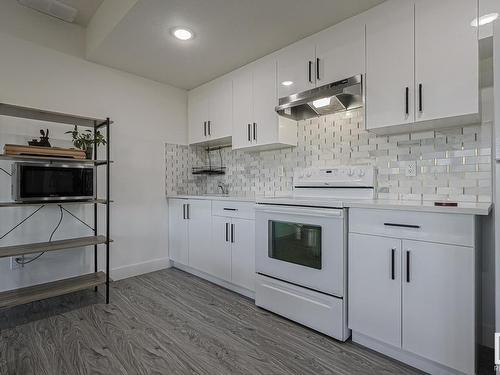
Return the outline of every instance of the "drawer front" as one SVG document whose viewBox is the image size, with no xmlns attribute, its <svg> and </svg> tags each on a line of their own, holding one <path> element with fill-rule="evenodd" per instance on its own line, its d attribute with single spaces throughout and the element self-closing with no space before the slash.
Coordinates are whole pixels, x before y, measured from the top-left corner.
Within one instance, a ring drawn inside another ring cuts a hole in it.
<svg viewBox="0 0 500 375">
<path fill-rule="evenodd" d="M 215 216 L 233 217 L 238 218 L 254 220 L 255 218 L 255 210 L 254 208 L 255 204 L 250 202 L 221 201 L 212 201 L 212 215 Z"/>
<path fill-rule="evenodd" d="M 261 275 L 257 273 L 256 280 L 256 296 L 255 301 L 256 305 L 311 328 L 339 340 L 344 341 L 351 335 L 345 324 L 345 320 L 343 301 L 344 300 L 303 288 Z"/>
<path fill-rule="evenodd" d="M 419 212 L 392 210 L 368 209 L 354 208 L 349 210 L 349 232 L 355 233 L 376 235 L 390 237 L 405 239 L 410 239 L 473 247 L 474 245 L 474 215 L 451 214 Z"/>
</svg>

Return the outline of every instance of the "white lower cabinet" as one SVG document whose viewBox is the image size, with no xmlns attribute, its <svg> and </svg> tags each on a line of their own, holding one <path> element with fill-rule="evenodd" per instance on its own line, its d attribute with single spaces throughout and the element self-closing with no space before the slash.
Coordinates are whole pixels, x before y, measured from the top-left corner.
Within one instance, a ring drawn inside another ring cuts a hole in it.
<svg viewBox="0 0 500 375">
<path fill-rule="evenodd" d="M 349 287 L 348 314 L 349 327 L 391 345 L 401 347 L 401 269 L 400 265 L 401 253 L 401 240 L 395 239 L 350 233 L 349 238 L 349 265 L 348 269 Z"/>
<path fill-rule="evenodd" d="M 231 246 L 231 280 L 234 284 L 252 291 L 255 291 L 255 224 L 254 220 L 232 218 L 231 221 L 233 234 Z"/>
<path fill-rule="evenodd" d="M 221 278 L 237 286 L 253 291 L 255 290 L 255 224 L 254 220 L 243 219 L 226 216 L 213 216 L 212 227 L 214 241 L 212 246 L 218 257 L 219 262 L 225 264 L 225 269 L 221 270 Z"/>
<path fill-rule="evenodd" d="M 214 201 L 203 199 L 183 199 L 171 198 L 169 202 L 169 246 L 170 258 L 176 266 L 186 271 L 195 273 L 199 276 L 208 278 L 214 282 L 222 281 L 228 283 L 224 286 L 241 288 L 251 292 L 255 291 L 255 225 L 253 204 L 245 202 L 232 202 Z"/>
<path fill-rule="evenodd" d="M 188 200 L 182 199 L 170 199 L 168 203 L 169 215 L 169 256 L 172 261 L 188 265 L 188 249 L 189 245 L 188 234 L 188 225 L 189 223 L 186 217 L 186 207 Z"/>
<path fill-rule="evenodd" d="M 379 220 L 383 217 L 391 217 L 391 212 L 385 210 L 351 209 L 350 217 L 348 281 L 349 299 L 349 311 L 348 324 L 353 333 L 353 340 L 401 360 L 430 373 L 451 374 L 475 374 L 476 306 L 475 279 L 478 249 L 474 247 L 476 220 L 472 215 L 435 214 L 444 229 L 453 227 L 448 224 L 458 224 L 454 227 L 461 232 L 450 236 L 454 241 L 465 233 L 471 233 L 471 238 L 463 240 L 464 245 L 431 242 L 440 235 L 438 229 L 425 226 L 430 220 L 428 213 L 402 212 L 392 215 L 393 221 Z M 470 230 L 461 230 L 468 221 Z M 365 233 L 355 232 L 361 230 Z"/>
<path fill-rule="evenodd" d="M 476 306 L 474 299 L 474 252 L 472 248 L 415 241 L 403 240 L 402 245 L 406 274 L 403 281 L 403 294 L 402 313 L 403 319 L 402 334 L 402 345 L 403 349 L 469 374 L 474 374 L 474 354 L 475 348 L 474 335 L 474 319 Z"/>
</svg>

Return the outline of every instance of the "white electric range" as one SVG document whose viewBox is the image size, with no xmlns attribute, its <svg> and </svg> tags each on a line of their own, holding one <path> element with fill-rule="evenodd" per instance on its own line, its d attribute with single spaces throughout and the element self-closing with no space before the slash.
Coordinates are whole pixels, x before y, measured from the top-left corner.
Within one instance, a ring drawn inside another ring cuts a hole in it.
<svg viewBox="0 0 500 375">
<path fill-rule="evenodd" d="M 373 167 L 365 166 L 348 167 L 311 168 L 295 174 L 293 180 L 293 195 L 286 197 L 266 197 L 257 199 L 256 214 L 256 305 L 286 317 L 344 342 L 351 335 L 347 327 L 347 304 L 346 300 L 347 276 L 347 212 L 344 202 L 355 199 L 373 199 L 375 194 L 375 171 Z"/>
</svg>

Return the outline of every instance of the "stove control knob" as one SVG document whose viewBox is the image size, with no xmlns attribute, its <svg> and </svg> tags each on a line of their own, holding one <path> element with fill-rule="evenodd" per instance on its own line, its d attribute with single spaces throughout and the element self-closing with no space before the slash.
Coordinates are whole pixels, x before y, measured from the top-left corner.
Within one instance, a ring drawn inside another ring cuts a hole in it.
<svg viewBox="0 0 500 375">
<path fill-rule="evenodd" d="M 349 176 L 353 176 L 354 174 L 354 173 L 353 169 L 348 169 L 347 172 L 348 177 Z"/>
<path fill-rule="evenodd" d="M 363 169 L 359 169 L 357 173 L 359 177 L 363 177 L 365 175 L 365 171 Z"/>
<path fill-rule="evenodd" d="M 306 177 L 311 177 L 312 176 L 312 172 L 311 171 L 307 171 L 309 172 L 306 172 Z"/>
</svg>

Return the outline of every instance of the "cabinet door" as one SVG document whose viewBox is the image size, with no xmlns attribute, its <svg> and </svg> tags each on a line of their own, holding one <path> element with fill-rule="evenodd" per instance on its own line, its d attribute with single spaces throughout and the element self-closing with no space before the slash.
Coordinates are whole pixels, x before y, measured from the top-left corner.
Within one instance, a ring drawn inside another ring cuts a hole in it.
<svg viewBox="0 0 500 375">
<path fill-rule="evenodd" d="M 233 149 L 237 149 L 247 147 L 252 144 L 253 103 L 252 81 L 253 77 L 251 69 L 244 69 L 236 73 L 233 78 L 233 132 L 232 141 Z"/>
<path fill-rule="evenodd" d="M 231 277 L 232 283 L 250 290 L 255 291 L 255 221 L 251 220 L 239 219 L 232 218 L 232 234 L 231 238 L 232 242 L 231 259 Z"/>
<path fill-rule="evenodd" d="M 211 239 L 212 241 L 212 227 L 211 222 L 212 218 L 211 213 L 211 201 L 207 200 L 188 200 L 188 207 L 189 239 L 189 266 L 202 271 L 209 269 L 207 265 L 211 260 L 210 255 L 212 248 Z"/>
<path fill-rule="evenodd" d="M 415 44 L 416 64 L 415 68 L 416 76 L 416 117 L 417 121 L 431 120 L 468 114 L 475 114 L 479 113 L 478 68 L 478 29 L 471 26 L 471 21 L 477 17 L 478 4 L 477 0 L 415 0 Z M 422 94 L 420 99 L 420 84 Z"/>
<path fill-rule="evenodd" d="M 226 281 L 230 281 L 231 277 L 231 243 L 230 241 L 231 219 L 226 217 L 212 216 L 212 244 L 209 248 L 209 252 L 204 264 L 202 270 L 211 275 Z"/>
<path fill-rule="evenodd" d="M 304 91 L 315 87 L 315 48 L 314 43 L 309 40 L 305 40 L 294 44 L 280 51 L 278 58 L 278 93 L 280 98 Z"/>
<path fill-rule="evenodd" d="M 315 63 L 316 81 L 316 86 L 320 86 L 356 75 L 365 73 L 365 55 L 364 51 L 365 29 L 365 25 L 360 17 L 354 17 L 343 22 L 319 34 L 316 46 L 316 59 Z"/>
<path fill-rule="evenodd" d="M 210 123 L 208 128 L 209 138 L 213 140 L 229 137 L 231 137 L 232 133 L 233 105 L 232 101 L 233 97 L 232 92 L 232 80 L 226 76 L 213 82 L 210 86 L 209 93 L 209 118 Z"/>
<path fill-rule="evenodd" d="M 413 36 L 414 14 L 413 0 L 389 0 L 371 10 L 366 25 L 366 77 L 365 81 L 366 103 L 366 126 L 368 130 L 383 127 L 410 123 L 414 121 L 414 45 Z"/>
<path fill-rule="evenodd" d="M 404 349 L 421 356 L 468 374 L 474 374 L 475 329 L 474 331 L 475 304 L 474 295 L 474 248 L 404 240 L 403 245 L 404 268 L 403 287 L 403 330 L 402 345 Z M 410 260 L 408 265 L 408 255 Z"/>
<path fill-rule="evenodd" d="M 169 217 L 169 258 L 175 262 L 187 265 L 188 263 L 188 222 L 185 216 L 185 205 L 187 204 L 187 200 L 175 199 L 169 199 L 168 203 Z"/>
<path fill-rule="evenodd" d="M 253 121 L 252 138 L 255 144 L 260 145 L 278 142 L 278 116 L 275 110 L 277 104 L 276 67 L 276 60 L 268 60 L 255 64 L 253 71 Z"/>
<path fill-rule="evenodd" d="M 401 240 L 374 236 L 355 234 L 350 233 L 349 237 L 348 282 L 349 301 L 348 306 L 348 325 L 350 329 L 397 347 L 401 347 Z"/>
<path fill-rule="evenodd" d="M 208 121 L 209 113 L 209 104 L 207 88 L 205 86 L 189 91 L 188 96 L 188 113 L 189 135 L 189 144 L 202 142 L 207 140 L 208 133 L 206 133 L 206 122 Z"/>
</svg>

